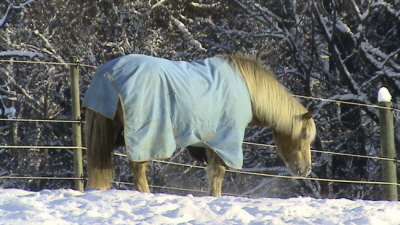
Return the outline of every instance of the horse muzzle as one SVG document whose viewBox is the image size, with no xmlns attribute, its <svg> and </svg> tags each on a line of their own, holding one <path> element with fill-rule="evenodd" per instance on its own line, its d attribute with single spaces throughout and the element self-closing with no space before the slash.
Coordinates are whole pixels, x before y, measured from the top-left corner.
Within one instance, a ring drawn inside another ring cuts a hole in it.
<svg viewBox="0 0 400 225">
<path fill-rule="evenodd" d="M 300 163 L 296 163 L 293 165 L 288 165 L 289 170 L 290 168 L 291 174 L 292 176 L 299 177 L 305 177 L 309 175 L 311 173 L 312 169 L 311 164 L 304 165 L 298 164 Z"/>
</svg>

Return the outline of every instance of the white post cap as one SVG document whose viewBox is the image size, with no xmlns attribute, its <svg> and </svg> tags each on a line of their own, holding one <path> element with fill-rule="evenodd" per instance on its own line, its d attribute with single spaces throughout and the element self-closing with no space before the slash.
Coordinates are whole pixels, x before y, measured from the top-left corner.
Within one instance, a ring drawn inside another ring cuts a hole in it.
<svg viewBox="0 0 400 225">
<path fill-rule="evenodd" d="M 381 87 L 378 92 L 378 102 L 391 102 L 392 97 L 387 88 L 385 87 Z"/>
</svg>

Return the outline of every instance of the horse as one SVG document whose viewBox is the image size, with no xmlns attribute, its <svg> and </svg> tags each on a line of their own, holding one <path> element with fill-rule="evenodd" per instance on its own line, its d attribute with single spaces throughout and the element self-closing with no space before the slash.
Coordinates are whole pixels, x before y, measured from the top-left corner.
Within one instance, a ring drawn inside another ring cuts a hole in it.
<svg viewBox="0 0 400 225">
<path fill-rule="evenodd" d="M 141 192 L 150 192 L 146 176 L 147 162 L 152 159 L 170 158 L 177 147 L 186 147 L 193 158 L 205 162 L 209 195 L 220 197 L 224 174 L 227 167 L 240 169 L 243 164 L 243 153 L 242 146 L 245 128 L 249 125 L 263 126 L 272 129 L 277 152 L 293 176 L 307 176 L 312 168 L 310 146 L 316 135 L 316 128 L 313 118 L 313 112 L 308 110 L 298 101 L 291 94 L 277 79 L 267 66 L 260 60 L 244 54 L 222 55 L 191 62 L 177 61 L 143 55 L 132 54 L 123 56 L 107 62 L 98 68 L 85 95 L 82 106 L 86 109 L 85 126 L 85 134 L 88 168 L 88 189 L 110 190 L 112 175 L 112 153 L 115 146 L 122 145 L 126 148 L 135 189 Z"/>
</svg>

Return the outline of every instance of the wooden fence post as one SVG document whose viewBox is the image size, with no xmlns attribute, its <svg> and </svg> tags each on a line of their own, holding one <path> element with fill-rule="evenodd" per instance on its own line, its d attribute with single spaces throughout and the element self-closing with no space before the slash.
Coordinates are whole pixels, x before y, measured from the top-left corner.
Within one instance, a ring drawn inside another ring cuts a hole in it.
<svg viewBox="0 0 400 225">
<path fill-rule="evenodd" d="M 12 126 L 11 128 L 12 132 L 11 136 L 12 134 L 11 140 L 12 138 L 12 144 L 15 146 L 19 145 L 18 144 L 18 122 L 12 122 Z M 17 97 L 12 97 L 8 99 L 11 101 L 11 107 L 15 107 L 15 102 L 17 101 Z M 17 96 L 16 93 L 17 92 L 11 92 L 12 95 Z"/>
<path fill-rule="evenodd" d="M 76 180 L 75 181 L 75 188 L 80 191 L 84 191 L 83 174 L 82 149 L 78 147 L 82 147 L 82 143 L 81 124 L 79 123 L 72 123 L 73 141 L 73 145 L 77 147 L 74 151 L 74 166 L 75 178 L 81 178 Z M 71 63 L 70 68 L 71 95 L 72 99 L 72 120 L 80 120 L 80 113 L 81 115 L 80 106 L 80 98 L 79 75 L 79 64 L 78 66 L 79 61 L 77 57 L 71 57 L 70 60 Z"/>
<path fill-rule="evenodd" d="M 380 108 L 379 111 L 380 140 L 381 140 L 381 158 L 388 158 L 394 160 L 382 160 L 382 181 L 392 183 L 394 184 L 384 185 L 383 188 L 383 198 L 386 200 L 398 201 L 397 182 L 397 167 L 395 146 L 394 137 L 394 132 L 393 113 L 390 108 L 392 107 L 391 98 L 390 94 L 387 89 L 383 87 L 379 91 L 378 96 L 379 106 L 385 107 L 387 108 Z"/>
</svg>

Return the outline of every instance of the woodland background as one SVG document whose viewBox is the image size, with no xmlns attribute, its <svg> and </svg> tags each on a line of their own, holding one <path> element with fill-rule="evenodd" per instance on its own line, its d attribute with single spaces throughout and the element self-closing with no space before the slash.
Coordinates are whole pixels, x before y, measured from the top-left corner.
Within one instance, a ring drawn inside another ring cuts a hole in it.
<svg viewBox="0 0 400 225">
<path fill-rule="evenodd" d="M 79 57 L 81 63 L 96 66 L 121 55 L 139 53 L 177 60 L 194 60 L 221 54 L 243 52 L 257 56 L 270 66 L 280 81 L 294 94 L 336 100 L 367 104 L 377 104 L 377 91 L 382 86 L 386 86 L 392 94 L 395 108 L 399 108 L 400 86 L 400 0 L 307 0 L 303 1 L 283 0 L 141 0 L 137 1 L 121 0 L 50 0 L 1 0 L 0 5 L 0 60 L 27 60 L 66 63 L 72 55 Z M 36 119 L 70 119 L 71 111 L 68 67 L 64 65 L 34 64 L 24 64 L 13 62 L 0 62 L 0 90 L 4 94 L 16 92 L 17 118 Z M 313 149 L 326 151 L 374 156 L 379 156 L 379 141 L 378 110 L 374 108 L 299 98 L 304 105 L 315 108 L 317 112 L 315 117 L 318 133 Z M 261 177 L 227 173 L 223 192 L 253 196 L 278 197 L 309 196 L 319 198 L 340 198 L 381 199 L 381 186 L 364 184 L 350 184 Z M 38 150 L 12 149 L 2 148 L 0 152 L 0 176 L 45 176 L 54 177 L 73 176 L 72 151 L 59 149 Z M 0 145 L 72 145 L 70 124 L 46 123 L 15 123 L 0 121 Z M 354 180 L 381 181 L 379 160 L 313 153 L 314 166 L 311 177 Z M 150 184 L 164 186 L 176 186 L 201 190 L 206 188 L 204 171 L 152 163 L 149 172 Z M 273 148 L 244 145 L 245 170 L 254 170 L 272 174 L 289 174 Z M 45 188 L 73 188 L 72 181 L 55 180 L 0 179 L 0 186 L 39 190 Z M 271 133 L 267 128 L 250 127 L 244 140 L 258 143 L 273 144 Z M 132 180 L 125 159 L 116 156 L 116 180 L 127 181 Z M 81 92 L 82 98 L 95 71 L 91 67 L 81 67 Z M 195 165 L 182 149 L 178 149 L 172 160 Z M 395 113 L 396 146 L 400 146 L 399 113 Z M 115 188 L 133 188 L 116 183 Z M 167 190 L 154 188 L 156 192 L 172 192 Z M 3 99 L 3 104 L 9 107 L 11 102 Z"/>
</svg>

